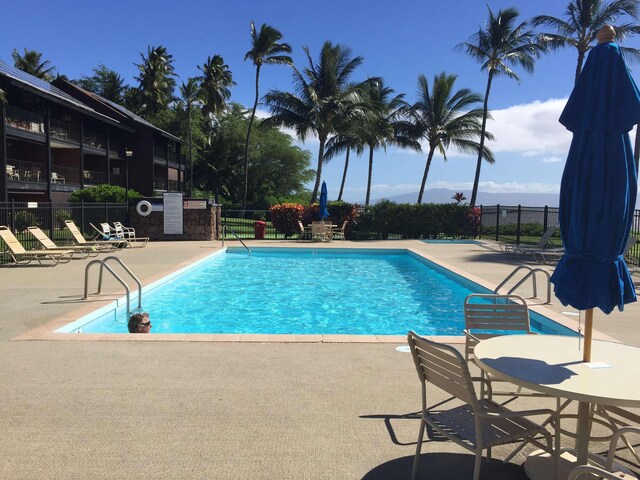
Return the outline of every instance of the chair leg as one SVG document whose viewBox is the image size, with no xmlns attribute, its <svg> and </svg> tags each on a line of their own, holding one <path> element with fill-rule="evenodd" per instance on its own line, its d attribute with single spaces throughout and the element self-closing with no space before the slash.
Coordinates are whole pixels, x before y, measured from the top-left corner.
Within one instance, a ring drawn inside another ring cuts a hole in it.
<svg viewBox="0 0 640 480">
<path fill-rule="evenodd" d="M 423 440 L 423 436 L 426 429 L 426 422 L 422 419 L 420 424 L 420 428 L 417 443 L 413 466 L 412 471 L 411 480 L 416 480 L 418 471 L 421 448 Z"/>
<path fill-rule="evenodd" d="M 476 452 L 475 458 L 474 469 L 474 473 L 473 480 L 479 480 L 480 474 L 481 465 L 482 457 L 482 449 L 478 448 Z"/>
</svg>

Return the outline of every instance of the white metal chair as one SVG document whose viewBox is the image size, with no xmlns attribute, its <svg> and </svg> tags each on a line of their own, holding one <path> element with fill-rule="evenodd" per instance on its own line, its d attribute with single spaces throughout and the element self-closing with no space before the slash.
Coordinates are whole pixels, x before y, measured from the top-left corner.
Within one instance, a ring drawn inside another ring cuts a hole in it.
<svg viewBox="0 0 640 480">
<path fill-rule="evenodd" d="M 548 248 L 550 240 L 558 228 L 553 226 L 547 228 L 536 245 L 520 245 L 505 243 L 500 244 L 500 247 L 503 252 L 513 254 L 520 255 L 533 254 Z M 563 248 L 556 248 L 551 250 L 559 251 Z"/>
<path fill-rule="evenodd" d="M 640 428 L 636 427 L 623 427 L 613 433 L 604 468 L 590 465 L 584 465 L 576 467 L 569 474 L 567 480 L 576 480 L 596 478 L 600 478 L 608 480 L 637 480 L 637 477 L 631 474 L 627 471 L 613 471 L 619 469 L 619 467 L 614 467 L 614 460 L 618 442 L 620 438 L 624 438 L 624 434 L 635 434 L 640 435 Z M 590 473 L 598 476 L 594 478 Z"/>
<path fill-rule="evenodd" d="M 6 165 L 6 173 L 7 177 L 11 180 L 20 180 L 20 176 L 18 172 L 13 165 Z"/>
<path fill-rule="evenodd" d="M 328 235 L 326 226 L 324 222 L 320 221 L 313 221 L 311 227 L 311 234 L 312 240 L 326 242 L 330 240 Z"/>
<path fill-rule="evenodd" d="M 333 239 L 340 239 L 344 242 L 346 240 L 345 235 L 346 226 L 348 225 L 348 220 L 345 220 L 343 223 L 341 228 L 336 228 L 331 230 L 333 231 L 331 232 Z"/>
<path fill-rule="evenodd" d="M 451 346 L 430 341 L 411 331 L 408 334 L 408 341 L 422 387 L 422 409 L 420 426 L 411 479 L 415 480 L 417 475 L 424 432 L 428 424 L 440 434 L 469 450 L 475 452 L 475 460 L 473 480 L 479 479 L 483 449 L 487 449 L 490 457 L 491 447 L 526 440 L 550 453 L 553 452 L 551 435 L 544 427 L 533 422 L 525 417 L 538 415 L 555 416 L 555 412 L 549 409 L 538 409 L 523 411 L 512 411 L 488 398 L 478 399 L 473 383 L 474 380 L 486 383 L 490 394 L 490 384 L 484 379 L 471 377 L 467 363 L 459 352 Z M 453 396 L 447 400 L 430 407 L 427 400 L 427 382 Z M 446 410 L 442 407 L 452 400 L 457 400 L 462 404 Z M 541 434 L 546 440 L 546 445 L 537 440 Z M 556 443 L 560 439 L 556 432 Z M 510 461 L 511 455 L 504 462 Z"/>
<path fill-rule="evenodd" d="M 305 239 L 312 240 L 312 236 L 311 227 L 305 227 L 301 221 L 298 221 L 299 233 L 297 241 L 300 242 L 304 240 Z"/>
<path fill-rule="evenodd" d="M 60 183 L 65 184 L 65 177 L 58 175 L 57 172 L 51 172 L 51 183 Z"/>
</svg>

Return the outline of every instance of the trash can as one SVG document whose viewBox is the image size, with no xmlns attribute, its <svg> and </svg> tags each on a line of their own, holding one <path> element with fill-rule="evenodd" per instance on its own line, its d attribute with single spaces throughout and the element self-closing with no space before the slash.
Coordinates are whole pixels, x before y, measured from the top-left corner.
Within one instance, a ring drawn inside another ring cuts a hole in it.
<svg viewBox="0 0 640 480">
<path fill-rule="evenodd" d="M 259 221 L 255 221 L 254 226 L 255 239 L 264 239 L 265 237 L 265 232 L 266 222 L 257 220 Z"/>
</svg>

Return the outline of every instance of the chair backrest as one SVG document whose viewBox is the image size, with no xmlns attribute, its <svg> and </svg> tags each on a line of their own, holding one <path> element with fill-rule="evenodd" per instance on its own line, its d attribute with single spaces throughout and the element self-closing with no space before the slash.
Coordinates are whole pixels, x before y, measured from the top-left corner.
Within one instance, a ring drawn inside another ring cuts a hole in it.
<svg viewBox="0 0 640 480">
<path fill-rule="evenodd" d="M 625 247 L 623 255 L 627 255 L 632 248 L 638 241 L 638 237 L 634 236 L 630 236 L 627 241 Z"/>
<path fill-rule="evenodd" d="M 0 226 L 0 237 L 5 243 L 9 249 L 13 254 L 22 254 L 27 252 L 19 241 L 14 235 L 8 227 L 4 226 Z"/>
<path fill-rule="evenodd" d="M 299 229 L 301 233 L 304 233 L 304 226 L 302 222 L 300 221 L 298 221 L 298 223 Z"/>
<path fill-rule="evenodd" d="M 86 240 L 80 231 L 75 224 L 73 220 L 65 220 L 65 224 L 68 229 L 69 229 L 73 236 L 75 241 L 79 244 L 86 243 Z"/>
<path fill-rule="evenodd" d="M 418 335 L 411 330 L 408 334 L 408 341 L 418 374 L 423 386 L 423 393 L 426 382 L 430 383 L 470 405 L 477 410 L 478 406 L 476 393 L 470 375 L 467 364 L 461 354 L 451 346 L 431 341 Z"/>
<path fill-rule="evenodd" d="M 346 228 L 348 224 L 348 220 L 345 220 L 342 225 L 341 229 L 339 230 L 344 233 Z"/>
<path fill-rule="evenodd" d="M 553 226 L 552 227 L 548 227 L 546 231 L 544 232 L 537 245 L 535 246 L 538 248 L 545 248 L 549 242 L 550 239 L 556 231 L 557 227 Z"/>
<path fill-rule="evenodd" d="M 51 172 L 51 179 L 54 180 L 58 180 L 59 178 L 57 172 Z"/>
<path fill-rule="evenodd" d="M 54 248 L 59 248 L 55 244 L 39 227 L 35 226 L 30 226 L 32 227 L 28 227 L 28 231 L 47 249 Z"/>
<path fill-rule="evenodd" d="M 507 332 L 531 333 L 528 307 L 525 300 L 517 295 L 485 294 L 472 294 L 467 296 L 464 302 L 465 330 L 479 340 L 505 334 Z M 468 358 L 473 355 L 473 351 L 477 342 L 467 335 L 464 355 Z"/>
<path fill-rule="evenodd" d="M 313 221 L 312 224 L 311 230 L 313 235 L 324 235 L 326 232 L 326 227 L 324 222 L 318 221 Z"/>
</svg>

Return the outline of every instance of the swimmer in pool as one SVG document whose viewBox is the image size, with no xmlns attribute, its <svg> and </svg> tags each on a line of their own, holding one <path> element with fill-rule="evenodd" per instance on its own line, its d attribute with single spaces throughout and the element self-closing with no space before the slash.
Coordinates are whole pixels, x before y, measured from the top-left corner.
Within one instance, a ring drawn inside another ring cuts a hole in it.
<svg viewBox="0 0 640 480">
<path fill-rule="evenodd" d="M 145 312 L 132 314 L 129 320 L 128 325 L 128 329 L 130 333 L 150 333 L 150 329 L 152 325 L 150 321 L 149 314 Z"/>
</svg>

